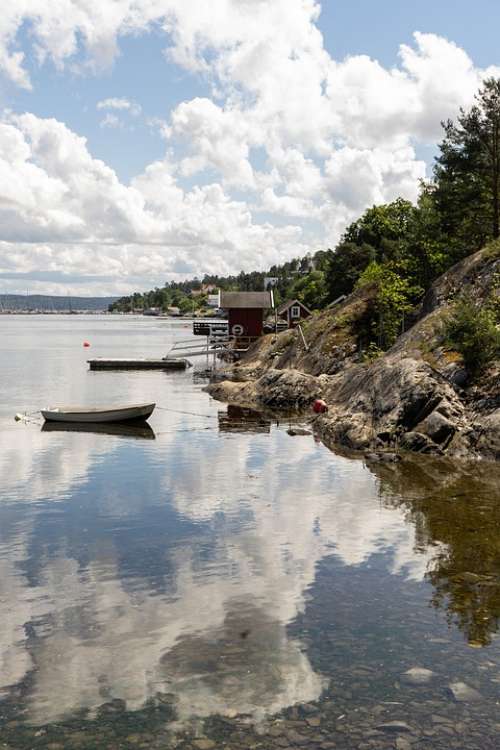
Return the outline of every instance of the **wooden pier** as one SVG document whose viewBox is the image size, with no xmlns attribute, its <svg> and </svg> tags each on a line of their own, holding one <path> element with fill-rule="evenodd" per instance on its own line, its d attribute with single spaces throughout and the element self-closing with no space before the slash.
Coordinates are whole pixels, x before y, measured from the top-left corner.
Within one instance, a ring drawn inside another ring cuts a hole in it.
<svg viewBox="0 0 500 750">
<path fill-rule="evenodd" d="M 90 370 L 184 370 L 193 365 L 185 358 L 173 358 L 169 359 L 151 358 L 125 359 L 109 359 L 100 358 L 96 359 L 88 360 Z"/>
<path fill-rule="evenodd" d="M 213 356 L 213 366 L 216 367 L 217 359 L 229 361 L 235 361 L 245 354 L 258 337 L 240 334 L 236 335 L 230 335 L 227 320 L 215 319 L 204 319 L 193 322 L 193 337 L 183 340 L 177 340 L 170 350 L 168 356 L 174 358 L 178 356 L 187 358 L 206 357 L 208 366 L 209 359 Z M 203 336 L 205 341 L 199 342 L 195 339 Z"/>
</svg>

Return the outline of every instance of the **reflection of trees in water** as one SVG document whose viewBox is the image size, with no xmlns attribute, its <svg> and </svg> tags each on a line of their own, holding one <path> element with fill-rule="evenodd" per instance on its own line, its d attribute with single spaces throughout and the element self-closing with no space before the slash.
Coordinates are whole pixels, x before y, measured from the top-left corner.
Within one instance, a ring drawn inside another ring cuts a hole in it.
<svg viewBox="0 0 500 750">
<path fill-rule="evenodd" d="M 396 468 L 384 464 L 375 470 L 381 482 L 381 492 L 385 504 L 408 508 L 409 519 L 415 524 L 417 544 L 423 547 L 436 546 L 436 551 L 426 576 L 435 589 L 432 600 L 434 607 L 446 609 L 449 622 L 454 623 L 462 630 L 471 645 L 489 645 L 492 634 L 497 631 L 500 618 L 500 468 L 492 464 L 458 465 L 446 460 L 408 459 Z"/>
</svg>

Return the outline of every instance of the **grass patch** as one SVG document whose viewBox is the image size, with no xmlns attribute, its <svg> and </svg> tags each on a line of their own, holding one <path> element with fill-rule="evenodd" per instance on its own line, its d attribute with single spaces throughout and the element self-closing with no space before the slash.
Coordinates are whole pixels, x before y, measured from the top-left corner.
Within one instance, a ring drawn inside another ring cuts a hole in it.
<svg viewBox="0 0 500 750">
<path fill-rule="evenodd" d="M 493 240 L 485 246 L 484 253 L 484 258 L 489 261 L 492 260 L 500 259 L 500 240 Z"/>
</svg>

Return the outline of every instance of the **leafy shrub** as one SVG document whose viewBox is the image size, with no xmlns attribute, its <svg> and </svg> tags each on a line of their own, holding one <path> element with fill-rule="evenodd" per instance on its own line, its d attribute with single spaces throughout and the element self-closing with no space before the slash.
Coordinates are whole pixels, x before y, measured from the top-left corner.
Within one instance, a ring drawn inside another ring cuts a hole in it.
<svg viewBox="0 0 500 750">
<path fill-rule="evenodd" d="M 412 310 L 414 300 L 420 295 L 422 290 L 412 285 L 409 280 L 401 276 L 387 265 L 372 262 L 363 272 L 357 284 L 357 288 L 369 285 L 373 285 L 376 291 L 373 302 L 372 313 L 367 319 L 369 328 L 368 335 L 378 348 L 386 349 L 393 345 L 404 326 L 404 317 Z"/>
<path fill-rule="evenodd" d="M 497 327 L 496 313 L 492 306 L 487 304 L 481 306 L 476 304 L 469 296 L 463 295 L 456 302 L 451 313 L 444 323 L 445 343 L 460 353 L 464 361 L 465 366 L 472 372 L 476 372 L 495 359 L 500 357 L 500 331 Z"/>
<path fill-rule="evenodd" d="M 368 364 L 372 363 L 383 355 L 384 351 L 381 349 L 373 341 L 369 344 L 368 348 L 364 353 L 363 357 L 363 361 Z"/>
</svg>

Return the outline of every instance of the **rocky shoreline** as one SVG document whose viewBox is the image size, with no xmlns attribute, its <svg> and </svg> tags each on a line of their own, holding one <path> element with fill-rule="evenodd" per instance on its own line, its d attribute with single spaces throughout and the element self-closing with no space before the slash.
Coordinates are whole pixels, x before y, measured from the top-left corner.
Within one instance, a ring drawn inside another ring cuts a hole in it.
<svg viewBox="0 0 500 750">
<path fill-rule="evenodd" d="M 464 458 L 500 459 L 500 362 L 496 362 L 472 381 L 459 358 L 444 347 L 441 334 L 442 319 L 458 289 L 467 288 L 478 297 L 491 287 L 491 278 L 500 270 L 500 260 L 490 260 L 479 252 L 457 265 L 435 283 L 424 301 L 419 319 L 411 329 L 401 336 L 389 351 L 371 361 L 361 356 L 353 331 L 367 301 L 359 292 L 334 311 L 326 311 L 314 317 L 307 327 L 306 336 L 310 343 L 305 350 L 297 333 L 292 331 L 264 337 L 245 358 L 224 372 L 206 389 L 216 399 L 257 409 L 283 413 L 295 412 L 310 416 L 313 400 L 321 398 L 328 404 L 328 412 L 314 420 L 314 430 L 326 444 L 355 450 L 407 451 Z"/>
</svg>

